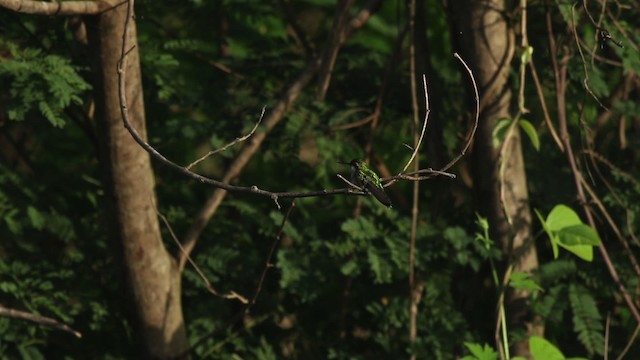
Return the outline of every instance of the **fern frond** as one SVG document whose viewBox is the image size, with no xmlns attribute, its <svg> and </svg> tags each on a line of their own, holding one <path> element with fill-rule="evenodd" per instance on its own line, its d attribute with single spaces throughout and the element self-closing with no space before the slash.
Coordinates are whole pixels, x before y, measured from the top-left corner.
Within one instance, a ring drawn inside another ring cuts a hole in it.
<svg viewBox="0 0 640 360">
<path fill-rule="evenodd" d="M 573 314 L 574 330 L 578 335 L 578 339 L 585 347 L 590 354 L 604 355 L 604 343 L 602 319 L 594 299 L 587 289 L 582 285 L 571 284 L 569 287 L 569 298 Z"/>
<path fill-rule="evenodd" d="M 536 273 L 539 278 L 539 282 L 543 287 L 557 282 L 577 272 L 577 267 L 575 261 L 572 259 L 558 259 L 541 265 L 539 269 Z"/>
</svg>

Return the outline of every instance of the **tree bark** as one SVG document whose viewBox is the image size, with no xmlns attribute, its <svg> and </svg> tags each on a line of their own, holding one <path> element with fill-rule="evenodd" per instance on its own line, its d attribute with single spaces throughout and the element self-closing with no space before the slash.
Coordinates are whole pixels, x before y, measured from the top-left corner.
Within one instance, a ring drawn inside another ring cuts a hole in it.
<svg viewBox="0 0 640 360">
<path fill-rule="evenodd" d="M 176 262 L 166 250 L 163 244 L 155 207 L 154 178 L 148 154 L 134 141 L 123 125 L 119 105 L 117 66 L 120 54 L 127 6 L 119 6 L 98 16 L 87 18 L 90 50 L 94 66 L 97 115 L 99 119 L 103 170 L 105 174 L 113 240 L 118 242 L 130 294 L 136 343 L 141 357 L 157 359 L 175 358 L 186 351 L 188 346 L 181 305 L 181 284 Z M 137 130 L 146 138 L 145 117 L 138 49 L 136 45 L 129 53 L 126 72 L 127 76 L 126 88 L 130 118 Z M 137 45 L 135 23 L 130 24 L 128 44 Z"/>
<path fill-rule="evenodd" d="M 514 36 L 506 21 L 503 0 L 491 0 L 479 2 L 470 0 L 454 0 L 451 7 L 455 29 L 454 34 L 459 34 L 459 47 L 473 70 L 480 90 L 480 118 L 473 149 L 474 163 L 474 184 L 479 210 L 489 220 L 492 238 L 499 243 L 508 260 L 514 262 L 514 271 L 530 272 L 538 266 L 537 252 L 531 241 L 531 215 L 529 207 L 527 184 L 520 138 L 517 127 L 506 144 L 501 174 L 499 149 L 493 146 L 493 130 L 498 120 L 511 117 L 509 109 L 512 96 L 508 79 L 514 48 Z M 527 299 L 528 294 L 512 292 L 507 295 L 507 319 L 510 331 L 524 327 L 527 332 L 531 334 L 530 311 Z M 529 356 L 526 342 L 514 345 L 512 356 Z"/>
</svg>

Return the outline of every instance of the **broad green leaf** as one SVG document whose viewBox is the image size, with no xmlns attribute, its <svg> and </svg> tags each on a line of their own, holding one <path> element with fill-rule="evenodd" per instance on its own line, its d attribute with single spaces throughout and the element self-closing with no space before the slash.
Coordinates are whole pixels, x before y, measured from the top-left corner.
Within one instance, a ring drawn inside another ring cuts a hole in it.
<svg viewBox="0 0 640 360">
<path fill-rule="evenodd" d="M 584 224 L 573 210 L 565 205 L 560 204 L 554 207 L 543 224 L 545 231 L 548 235 L 552 244 L 555 259 L 558 255 L 557 246 L 560 246 L 584 260 L 588 261 L 592 261 L 593 257 L 593 246 L 599 245 L 599 238 L 595 230 Z M 542 217 L 536 209 L 536 213 L 542 222 Z"/>
<path fill-rule="evenodd" d="M 536 360 L 563 360 L 566 358 L 559 349 L 558 349 L 551 343 L 545 339 L 537 336 L 532 336 L 529 340 L 530 351 L 533 359 Z"/>
<path fill-rule="evenodd" d="M 594 229 L 589 226 L 585 224 L 577 224 L 579 225 L 568 226 L 558 231 L 558 238 L 560 242 L 565 245 L 587 245 L 598 246 L 600 243 L 600 239 L 598 233 Z"/>
<path fill-rule="evenodd" d="M 559 245 L 568 251 L 574 254 L 584 260 L 590 262 L 593 260 L 593 246 L 589 245 L 565 245 L 560 242 L 557 244 Z"/>
<path fill-rule="evenodd" d="M 582 222 L 577 214 L 572 209 L 565 205 L 560 204 L 560 205 L 555 206 L 549 214 L 546 221 L 546 228 L 552 232 L 559 231 L 564 228 L 570 226 L 575 225 L 582 224 Z"/>
<path fill-rule="evenodd" d="M 539 140 L 538 135 L 533 125 L 527 120 L 521 119 L 518 123 L 521 128 L 527 135 L 536 151 L 539 151 L 540 147 L 540 143 Z"/>
</svg>

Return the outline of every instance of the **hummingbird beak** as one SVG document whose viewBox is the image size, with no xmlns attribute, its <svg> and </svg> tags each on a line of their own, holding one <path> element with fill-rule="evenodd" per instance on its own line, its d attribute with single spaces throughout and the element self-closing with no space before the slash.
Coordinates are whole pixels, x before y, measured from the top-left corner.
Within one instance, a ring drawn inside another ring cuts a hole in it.
<svg viewBox="0 0 640 360">
<path fill-rule="evenodd" d="M 350 164 L 349 162 L 337 161 L 336 161 L 337 163 L 345 165 L 350 165 Z"/>
</svg>

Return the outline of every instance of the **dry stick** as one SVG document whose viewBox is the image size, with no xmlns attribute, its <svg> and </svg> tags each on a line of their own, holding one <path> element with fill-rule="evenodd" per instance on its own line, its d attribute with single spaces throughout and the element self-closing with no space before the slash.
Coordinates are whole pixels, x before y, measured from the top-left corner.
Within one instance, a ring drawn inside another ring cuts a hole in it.
<svg viewBox="0 0 640 360">
<path fill-rule="evenodd" d="M 557 54 L 553 37 L 553 32 L 550 12 L 547 10 L 546 19 L 547 32 L 550 50 L 550 54 L 555 80 L 558 117 L 560 136 L 563 141 L 566 151 L 565 153 L 573 175 L 578 197 L 589 224 L 593 229 L 597 229 L 582 186 L 582 174 L 578 168 L 576 160 L 571 147 L 566 116 L 566 110 L 564 94 L 566 87 L 566 74 L 567 58 L 562 62 L 562 68 L 559 68 L 556 59 Z M 616 284 L 628 307 L 635 317 L 636 321 L 640 322 L 640 314 L 624 285 L 621 281 L 604 245 L 601 241 L 598 247 L 612 279 Z"/>
<path fill-rule="evenodd" d="M 186 255 L 188 261 L 194 268 L 203 281 L 208 291 L 215 296 L 222 298 L 229 299 L 236 299 L 244 304 L 248 304 L 248 300 L 243 296 L 239 294 L 234 291 L 230 291 L 229 293 L 225 294 L 220 293 L 215 289 L 196 263 L 192 260 L 190 256 Z M 175 234 L 168 220 L 157 208 L 154 203 L 154 206 L 156 213 L 161 219 L 167 228 L 169 232 L 171 237 L 179 248 L 182 253 L 184 253 L 184 249 L 182 245 Z"/>
<path fill-rule="evenodd" d="M 550 116 L 544 97 L 544 95 L 535 66 L 532 58 L 529 63 L 529 68 L 532 76 L 543 113 L 545 122 L 553 138 L 561 152 L 564 152 L 564 147 L 557 133 Z"/>
<path fill-rule="evenodd" d="M 415 25 L 416 17 L 416 0 L 411 0 L 409 3 L 409 20 L 410 44 L 409 53 L 411 96 L 414 150 L 409 160 L 401 172 L 404 172 L 413 161 L 414 171 L 419 171 L 419 160 L 416 156 L 421 144 L 428 120 L 429 110 L 428 93 L 426 85 L 426 78 L 423 73 L 423 78 L 425 98 L 425 117 L 420 135 L 417 130 L 419 125 L 419 113 L 417 96 L 416 71 L 416 53 L 415 49 L 416 43 Z M 413 184 L 409 258 L 409 272 L 408 276 L 409 288 L 409 315 L 410 319 L 409 330 L 409 342 L 411 346 L 415 343 L 417 336 L 417 327 L 418 305 L 421 299 L 423 286 L 416 286 L 415 271 L 415 248 L 417 232 L 419 189 L 419 182 L 414 182 Z M 410 359 L 415 360 L 417 355 L 411 354 Z"/>
<path fill-rule="evenodd" d="M 474 91 L 474 95 L 476 103 L 476 109 L 474 123 L 473 127 L 469 134 L 465 145 L 460 153 L 439 171 L 446 171 L 450 168 L 465 155 L 471 144 L 474 136 L 477 129 L 479 120 L 480 106 L 479 93 L 476 82 L 472 72 L 468 66 L 460 56 L 456 53 L 454 53 L 454 57 L 458 59 L 464 67 L 469 75 L 473 86 Z"/>
<path fill-rule="evenodd" d="M 617 358 L 617 360 L 622 360 L 628 351 L 629 351 L 640 331 L 640 322 L 636 327 L 628 342 L 625 347 L 621 353 Z"/>
<path fill-rule="evenodd" d="M 294 103 L 304 87 L 308 84 L 319 68 L 320 64 L 318 59 L 314 59 L 309 64 L 281 97 L 273 109 L 263 122 L 263 131 L 255 135 L 243 148 L 230 166 L 221 182 L 227 183 L 238 176 L 251 158 L 257 151 L 269 132 L 279 123 L 287 109 Z M 196 242 L 209 220 L 217 210 L 226 195 L 226 191 L 219 188 L 209 197 L 198 213 L 192 225 L 183 239 L 183 244 L 188 254 L 192 251 Z M 371 8 L 365 6 L 348 25 L 349 29 L 348 34 L 350 35 L 365 24 L 372 14 Z M 342 194 L 352 194 L 352 189 L 339 189 L 337 190 L 326 190 L 304 193 L 306 197 Z M 184 257 L 179 257 L 179 268 L 183 269 L 186 261 Z M 285 196 L 281 194 L 272 194 L 276 197 L 300 197 L 298 196 Z M 377 2 L 373 1 L 369 5 Z"/>
<path fill-rule="evenodd" d="M 306 55 L 310 58 L 314 56 L 314 44 L 310 42 L 309 37 L 305 31 L 301 27 L 296 18 L 296 14 L 294 10 L 288 0 L 278 0 L 278 2 L 283 11 L 284 17 L 286 21 L 291 27 L 294 39 L 295 39 L 304 47 Z"/>
<path fill-rule="evenodd" d="M 606 110 L 608 110 L 600 101 L 590 88 L 589 85 L 589 79 L 586 61 L 579 42 L 575 22 L 575 9 L 576 3 L 571 7 L 572 25 L 573 25 L 572 30 L 579 53 L 582 61 L 583 67 L 584 77 L 583 84 L 585 88 L 588 92 L 600 106 Z"/>
<path fill-rule="evenodd" d="M 200 158 L 189 164 L 186 168 L 188 170 L 192 169 L 191 168 L 207 158 L 217 153 L 224 151 L 230 147 L 235 145 L 246 140 L 253 135 L 260 124 L 263 118 L 265 112 L 266 106 L 262 108 L 260 116 L 258 120 L 251 131 L 245 136 L 239 137 L 220 148 L 210 151 L 206 154 Z"/>
<path fill-rule="evenodd" d="M 253 296 L 251 300 L 247 305 L 245 309 L 245 314 L 249 312 L 250 307 L 255 303 L 260 292 L 262 288 L 263 283 L 267 273 L 268 269 L 274 266 L 271 262 L 272 257 L 284 231 L 285 225 L 292 211 L 295 207 L 295 201 L 292 201 L 290 206 L 285 215 L 283 219 L 277 234 L 270 248 L 265 262 L 265 266 L 262 273 L 259 281 Z"/>
<path fill-rule="evenodd" d="M 36 314 L 31 313 L 23 311 L 13 309 L 0 305 L 0 316 L 5 317 L 24 320 L 50 327 L 59 330 L 71 333 L 77 338 L 81 338 L 82 334 L 65 324 L 61 323 L 54 319 Z"/>
<path fill-rule="evenodd" d="M 295 203 L 293 200 L 280 226 L 277 234 L 271 246 L 265 263 L 265 267 L 262 273 L 251 301 L 246 302 L 244 308 L 234 314 L 227 323 L 226 329 L 231 328 L 241 320 L 244 315 L 248 314 L 251 306 L 254 305 L 261 290 L 266 275 L 269 268 L 273 267 L 270 261 L 284 231 L 284 227 L 289 218 L 292 211 L 295 207 Z M 181 358 L 193 351 L 208 339 L 214 337 L 220 330 L 215 330 L 204 335 L 197 340 L 193 342 L 191 346 L 178 358 Z M 231 331 L 231 334 L 226 335 L 228 339 L 234 333 L 238 332 L 240 330 L 234 327 Z"/>
<path fill-rule="evenodd" d="M 344 22 L 348 15 L 349 9 L 353 6 L 354 0 L 342 0 L 338 5 L 339 8 L 334 19 L 333 27 L 328 46 L 325 50 L 322 61 L 322 67 L 319 74 L 319 85 L 316 97 L 319 100 L 324 100 L 327 91 L 331 80 L 331 76 L 337 57 L 339 51 L 346 40 L 353 32 L 367 22 L 372 13 L 380 6 L 382 0 L 370 0 L 367 4 L 350 22 L 349 26 L 345 27 Z"/>
<path fill-rule="evenodd" d="M 636 52 L 640 52 L 640 47 L 635 41 L 635 37 L 630 37 L 628 33 L 626 31 L 620 24 L 615 17 L 614 17 L 609 8 L 607 8 L 606 12 L 617 31 L 622 34 L 625 39 L 626 39 L 628 44 L 636 50 Z"/>
<path fill-rule="evenodd" d="M 187 260 L 186 256 L 189 255 L 195 245 L 196 240 L 226 195 L 226 190 L 241 193 L 249 193 L 268 197 L 272 199 L 279 208 L 278 199 L 285 198 L 297 198 L 338 195 L 362 195 L 350 188 L 298 192 L 274 192 L 260 189 L 255 185 L 248 187 L 229 185 L 230 181 L 237 177 L 265 139 L 267 134 L 281 119 L 284 113 L 295 100 L 302 90 L 309 82 L 319 67 L 319 63 L 317 59 L 311 62 L 298 78 L 282 97 L 278 103 L 263 122 L 264 131 L 256 134 L 240 152 L 221 181 L 205 177 L 175 163 L 168 159 L 146 142 L 142 138 L 130 122 L 125 91 L 126 77 L 126 63 L 128 54 L 133 48 L 127 49 L 126 39 L 131 15 L 128 15 L 125 23 L 121 56 L 117 70 L 119 81 L 119 94 L 121 113 L 124 125 L 136 142 L 156 160 L 186 177 L 207 185 L 218 188 L 206 202 L 183 240 L 184 252 L 179 255 L 179 270 L 183 270 Z M 349 25 L 350 33 L 364 24 L 371 14 L 369 8 L 365 8 Z M 133 14 L 133 0 L 128 3 L 129 14 Z"/>
<path fill-rule="evenodd" d="M 337 2 L 336 11 L 330 36 L 328 42 L 328 46 L 326 47 L 322 57 L 322 65 L 318 75 L 318 86 L 316 96 L 316 100 L 324 101 L 331 79 L 332 74 L 337 57 L 339 51 L 346 35 L 344 31 L 349 12 L 355 1 L 356 0 L 341 0 Z"/>
<path fill-rule="evenodd" d="M 422 77 L 423 79 L 423 84 L 425 96 L 426 105 L 425 106 L 425 116 L 421 132 L 418 138 L 414 140 L 414 150 L 410 158 L 405 165 L 400 173 L 404 173 L 415 158 L 420 147 L 422 143 L 428 122 L 428 118 L 430 113 L 427 88 L 426 77 L 423 73 Z M 415 84 L 412 87 L 417 91 Z M 416 82 L 413 76 L 412 77 L 412 81 Z M 415 105 L 417 109 L 417 100 L 416 101 Z M 418 121 L 414 121 L 416 126 Z M 414 171 L 418 171 L 419 169 L 414 169 Z M 440 171 L 447 170 L 444 169 Z"/>
<path fill-rule="evenodd" d="M 620 230 L 601 200 L 594 191 L 584 178 L 581 178 L 582 184 L 589 194 L 592 200 L 596 205 L 600 211 L 615 234 L 618 239 L 621 243 L 638 277 L 640 277 L 640 266 L 627 241 Z"/>
</svg>

